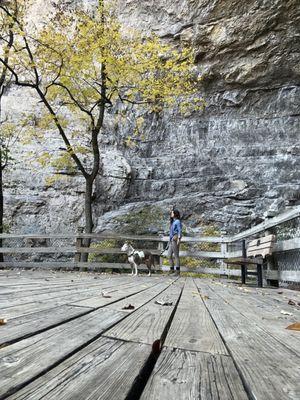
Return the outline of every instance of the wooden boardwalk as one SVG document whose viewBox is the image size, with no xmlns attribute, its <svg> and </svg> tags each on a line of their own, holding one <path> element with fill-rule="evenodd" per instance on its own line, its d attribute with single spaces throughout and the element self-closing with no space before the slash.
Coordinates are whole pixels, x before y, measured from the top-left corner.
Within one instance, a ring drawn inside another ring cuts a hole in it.
<svg viewBox="0 0 300 400">
<path fill-rule="evenodd" d="M 159 275 L 151 277 L 142 276 L 136 277 L 87 273 L 39 271 L 2 271 L 0 273 L 0 318 L 6 318 L 8 322 L 0 327 L 0 399 L 30 400 L 136 400 L 185 400 L 246 399 L 267 400 L 300 399 L 300 332 L 285 329 L 289 325 L 300 320 L 300 293 L 282 289 L 261 289 L 229 283 L 225 281 L 184 278 L 177 279 Z M 292 299 L 296 305 L 287 304 Z"/>
</svg>

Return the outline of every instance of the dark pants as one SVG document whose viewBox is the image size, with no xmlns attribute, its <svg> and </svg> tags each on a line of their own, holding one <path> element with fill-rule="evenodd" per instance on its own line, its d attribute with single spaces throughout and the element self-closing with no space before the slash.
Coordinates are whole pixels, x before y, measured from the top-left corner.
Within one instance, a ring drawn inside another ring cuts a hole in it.
<svg viewBox="0 0 300 400">
<path fill-rule="evenodd" d="M 171 269 L 174 270 L 174 260 L 175 262 L 175 266 L 178 271 L 180 270 L 180 266 L 179 251 L 180 244 L 177 244 L 177 242 L 172 240 L 171 240 L 169 244 L 168 252 L 168 256 L 170 263 Z"/>
</svg>

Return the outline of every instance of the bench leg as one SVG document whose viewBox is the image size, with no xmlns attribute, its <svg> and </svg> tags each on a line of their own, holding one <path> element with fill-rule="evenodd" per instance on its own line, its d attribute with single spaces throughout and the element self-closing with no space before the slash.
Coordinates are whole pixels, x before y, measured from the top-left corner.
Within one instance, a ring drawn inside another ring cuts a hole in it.
<svg viewBox="0 0 300 400">
<path fill-rule="evenodd" d="M 262 266 L 261 264 L 257 264 L 257 279 L 258 287 L 262 288 L 263 286 L 263 281 L 262 270 Z"/>
<path fill-rule="evenodd" d="M 245 284 L 246 283 L 246 279 L 247 269 L 246 265 L 241 265 L 241 272 L 242 284 Z"/>
</svg>

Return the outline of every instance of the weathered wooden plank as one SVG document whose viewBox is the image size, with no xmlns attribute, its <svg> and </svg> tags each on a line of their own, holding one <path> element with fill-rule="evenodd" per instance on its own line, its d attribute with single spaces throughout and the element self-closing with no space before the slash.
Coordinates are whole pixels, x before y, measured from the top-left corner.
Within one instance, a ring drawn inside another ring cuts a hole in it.
<svg viewBox="0 0 300 400">
<path fill-rule="evenodd" d="M 15 278 L 15 284 L 8 283 L 5 277 L 5 284 L 2 277 L 0 280 L 0 297 L 13 298 L 16 294 L 20 297 L 28 296 L 28 293 L 32 295 L 45 293 L 50 290 L 58 292 L 58 291 L 67 290 L 94 288 L 98 286 L 103 285 L 106 281 L 107 283 L 111 282 L 112 277 L 108 278 L 106 274 L 99 277 L 95 275 L 94 279 L 85 280 L 87 279 L 76 279 L 71 275 L 69 279 L 65 280 L 58 277 L 53 279 L 46 274 L 45 272 L 45 276 L 37 282 L 30 283 L 20 278 Z M 117 281 L 118 279 L 114 277 L 114 280 Z M 106 276 L 106 278 L 102 277 Z"/>
<path fill-rule="evenodd" d="M 86 233 L 78 234 L 66 234 L 62 233 L 60 234 L 36 234 L 32 235 L 26 234 L 0 234 L 0 238 L 7 239 L 17 238 L 22 239 L 52 239 L 67 238 L 74 239 L 74 242 L 78 238 L 83 238 L 81 239 L 89 238 L 101 241 L 102 240 L 111 239 L 126 240 L 141 241 L 162 242 L 169 242 L 169 237 L 165 236 L 141 235 L 131 235 L 112 233 L 98 233 L 84 234 Z M 221 237 L 189 237 L 185 236 L 181 239 L 185 242 L 207 242 L 216 243 L 227 242 L 231 240 L 231 238 Z"/>
<path fill-rule="evenodd" d="M 115 285 L 103 284 L 96 284 L 91 289 L 87 287 L 83 289 L 83 288 L 79 287 L 79 288 L 74 287 L 73 289 L 69 290 L 61 290 L 57 292 L 51 290 L 47 293 L 40 294 L 36 293 L 22 297 L 18 297 L 17 294 L 14 298 L 2 299 L 1 304 L 3 308 L 10 307 L 21 304 L 29 303 L 46 300 L 49 301 L 52 299 L 62 298 L 66 298 L 68 304 L 68 298 L 74 294 L 81 293 L 82 295 L 89 294 L 91 298 L 97 291 L 100 295 L 102 290 L 106 290 L 115 287 Z M 133 282 L 127 276 L 125 281 L 116 282 L 116 286 L 117 286 L 124 287 L 125 283 L 127 285 L 133 286 L 137 285 L 137 281 Z"/>
<path fill-rule="evenodd" d="M 120 291 L 123 287 L 128 289 L 128 285 L 133 286 L 132 293 L 134 293 L 140 289 L 135 289 L 136 285 L 128 283 L 127 285 L 125 280 L 122 284 L 117 281 L 115 286 L 113 283 L 108 283 L 99 288 L 88 290 L 74 294 L 71 294 L 67 296 L 59 297 L 53 297 L 50 302 L 48 299 L 41 301 L 32 301 L 28 303 L 24 304 L 22 303 L 14 306 L 10 306 L 6 308 L 2 308 L 1 313 L 2 317 L 10 319 L 44 310 L 71 303 L 94 297 L 96 294 L 100 297 L 102 292 L 106 293 L 108 290 L 112 292 L 114 290 L 118 287 Z"/>
<path fill-rule="evenodd" d="M 91 248 L 83 247 L 77 247 L 76 250 L 77 253 L 83 253 L 102 254 L 121 254 L 126 255 L 127 253 L 121 250 L 121 248 L 98 248 L 89 247 Z M 150 251 L 152 254 L 157 255 L 161 254 L 161 250 L 155 249 L 147 249 L 139 247 L 134 249 L 141 251 Z"/>
<path fill-rule="evenodd" d="M 133 295 L 117 302 L 107 305 L 106 308 L 111 309 L 122 311 L 126 311 L 128 314 L 136 310 L 151 300 L 158 295 L 163 293 L 169 286 L 173 281 L 172 279 L 168 279 L 160 278 L 164 281 L 148 288 L 141 292 Z M 128 308 L 124 310 L 124 307 L 128 307 L 128 305 L 131 305 L 135 308 Z"/>
<path fill-rule="evenodd" d="M 87 289 L 89 288 L 81 289 L 64 290 L 57 292 L 51 293 L 51 290 L 47 293 L 27 295 L 28 296 L 19 297 L 19 299 L 17 295 L 11 298 L 3 299 L 1 300 L 1 304 L 3 308 L 10 307 L 17 305 L 47 300 L 49 302 L 53 299 L 60 297 L 61 298 L 65 297 L 66 299 L 70 296 L 74 294 L 80 293 L 82 294 L 87 293 L 91 293 L 91 296 L 98 291 L 101 293 L 101 288 L 99 287 L 95 289 Z"/>
<path fill-rule="evenodd" d="M 221 252 L 196 251 L 191 251 L 183 250 L 185 251 L 180 251 L 180 256 L 200 258 L 213 258 L 220 259 L 223 257 L 222 256 Z M 112 248 L 108 249 L 90 248 L 83 248 L 81 247 L 76 249 L 76 252 L 84 253 L 103 254 L 121 254 L 125 255 L 127 254 L 120 250 L 122 249 Z M 154 249 L 150 249 L 138 248 L 139 251 L 149 251 L 154 255 L 160 255 L 162 251 L 160 250 Z"/>
<path fill-rule="evenodd" d="M 235 301 L 239 301 L 239 295 L 246 299 L 250 305 L 252 302 L 256 302 L 262 307 L 261 312 L 263 314 L 263 310 L 265 306 L 275 309 L 277 308 L 280 309 L 288 307 L 290 310 L 299 311 L 299 307 L 291 307 L 288 303 L 289 300 L 293 300 L 297 303 L 300 302 L 300 292 L 298 291 L 281 288 L 259 288 L 251 286 L 246 286 L 233 282 L 213 280 L 206 280 L 206 284 L 211 288 L 213 284 L 213 288 L 219 295 L 219 291 L 222 291 L 222 293 L 232 294 L 232 296 L 237 296 Z"/>
<path fill-rule="evenodd" d="M 22 268 L 27 269 L 37 268 L 41 270 L 47 270 L 51 269 L 56 270 L 78 269 L 85 268 L 91 271 L 98 269 L 131 269 L 130 264 L 128 263 L 108 263 L 102 262 L 104 263 L 92 262 L 76 262 L 64 261 L 56 262 L 52 261 L 48 262 L 45 261 L 41 263 L 39 262 L 14 261 L 0 263 L 0 267 L 3 266 L 7 268 Z M 146 270 L 145 266 L 139 266 L 139 269 L 143 269 Z"/>
<path fill-rule="evenodd" d="M 31 287 L 21 290 L 21 288 L 17 288 L 17 289 L 4 294 L 0 293 L 0 298 L 5 298 L 5 300 L 24 299 L 24 303 L 27 297 L 38 300 L 38 297 L 45 294 L 56 294 L 56 297 L 59 297 L 60 295 L 64 295 L 69 292 L 70 294 L 78 292 L 83 292 L 89 290 L 95 289 L 100 289 L 111 281 L 108 279 L 106 280 L 102 280 L 100 284 L 99 281 L 91 281 L 88 283 L 80 283 L 78 282 L 74 284 L 66 283 L 65 285 L 61 285 L 49 284 L 45 281 L 45 287 L 39 287 L 33 288 Z"/>
<path fill-rule="evenodd" d="M 225 262 L 227 264 L 239 265 L 244 264 L 248 264 L 253 265 L 262 264 L 263 262 L 262 258 L 255 259 L 253 258 L 245 258 L 241 257 L 241 258 L 230 259 L 226 259 Z"/>
<path fill-rule="evenodd" d="M 289 271 L 280 271 L 279 275 L 281 280 L 284 281 L 299 283 L 300 281 L 300 271 L 297 271 L 291 270 Z"/>
<path fill-rule="evenodd" d="M 87 248 L 79 247 L 81 248 L 69 247 L 34 247 L 30 248 L 22 247 L 17 248 L 2 248 L 0 253 L 7 254 L 34 254 L 38 253 L 47 254 L 53 254 L 60 253 L 58 254 L 75 253 L 104 254 L 113 254 L 120 255 L 125 253 L 119 249 L 110 248 L 112 249 Z M 58 266 L 61 264 L 64 268 L 63 262 L 28 262 L 16 261 L 14 262 L 6 261 L 0 263 L 0 266 L 11 267 L 27 267 L 40 264 L 39 268 L 44 268 L 49 265 Z M 199 258 L 209 258 L 220 259 L 226 257 L 221 252 L 195 251 L 180 251 L 180 256 L 185 256 Z M 150 251 L 154 255 L 160 255 L 162 251 L 155 249 L 138 249 L 142 251 L 146 250 Z M 77 266 L 79 264 L 74 262 L 74 266 Z M 68 266 L 70 263 L 68 261 Z"/>
<path fill-rule="evenodd" d="M 156 282 L 152 280 L 145 281 L 135 277 L 135 280 L 130 284 L 127 287 L 117 288 L 114 290 L 106 290 L 103 297 L 100 293 L 98 296 L 94 296 L 88 299 L 78 301 L 71 304 L 83 307 L 95 308 L 102 307 L 113 302 L 115 302 L 128 296 L 132 295 L 136 293 L 141 292 L 150 287 Z"/>
<path fill-rule="evenodd" d="M 54 253 L 74 253 L 76 252 L 76 248 L 75 246 L 73 247 L 5 247 L 1 248 L 1 253 L 6 254 L 26 254 L 45 253 L 49 253 L 47 254 Z"/>
<path fill-rule="evenodd" d="M 9 400 L 36 400 L 42 398 L 46 400 L 82 400 L 86 399 L 93 400 L 124 400 L 128 394 L 136 378 L 139 374 L 151 352 L 151 346 L 144 344 L 132 343 L 128 343 L 107 338 L 100 338 L 58 366 L 10 397 Z"/>
<path fill-rule="evenodd" d="M 140 308 L 123 321 L 105 333 L 106 336 L 118 339 L 149 344 L 153 344 L 156 340 L 160 340 L 162 337 L 169 320 L 179 298 L 184 282 L 182 279 L 174 282 L 162 295 L 158 295 L 151 301 Z M 171 304 L 172 305 L 162 305 L 154 303 L 159 300 L 162 300 Z"/>
<path fill-rule="evenodd" d="M 17 305 L 12 307 L 1 309 L 1 317 L 8 319 L 8 321 L 24 316 L 28 316 L 31 314 L 38 312 L 52 309 L 54 307 L 58 307 L 66 304 L 70 301 L 77 301 L 83 298 L 77 295 L 72 297 L 69 299 L 60 300 L 55 299 L 50 302 L 46 301 L 40 302 L 35 302 Z"/>
<path fill-rule="evenodd" d="M 41 311 L 7 321 L 7 324 L 1 327 L 0 346 L 7 343 L 23 338 L 31 334 L 34 334 L 63 322 L 87 313 L 89 309 L 85 308 L 75 307 L 64 305 L 63 306 L 57 307 L 43 311 Z"/>
<path fill-rule="evenodd" d="M 174 349 L 164 348 L 153 371 L 141 397 L 141 400 L 176 399 L 193 400 L 199 399 L 208 400 L 249 400 L 244 388 L 240 378 L 231 357 L 219 355 L 215 355 L 178 349 Z"/>
<path fill-rule="evenodd" d="M 26 254 L 43 253 L 47 254 L 56 253 L 81 253 L 102 254 L 127 254 L 119 248 L 105 248 L 83 247 L 77 247 L 73 246 L 63 247 L 54 247 L 47 247 L 5 247 L 1 248 L 1 253 L 6 254 Z M 139 248 L 139 250 L 147 250 L 152 252 L 150 253 L 158 255 L 161 251 L 154 249 L 147 249 Z"/>
<path fill-rule="evenodd" d="M 279 400 L 284 399 L 295 400 L 300 398 L 300 392 L 299 376 L 300 372 L 299 356 L 297 355 L 254 322 L 250 320 L 238 311 L 231 304 L 221 301 L 207 285 L 203 284 L 200 280 L 195 280 L 199 289 L 205 291 L 209 295 L 209 299 L 204 300 L 230 353 L 234 359 L 235 363 L 252 398 L 259 400 Z"/>
<path fill-rule="evenodd" d="M 287 251 L 291 250 L 298 249 L 300 248 L 300 237 L 296 237 L 298 238 L 295 238 L 287 240 L 277 242 L 274 247 L 274 251 L 279 252 Z"/>
<path fill-rule="evenodd" d="M 46 293 L 52 291 L 58 292 L 62 290 L 71 290 L 75 288 L 77 289 L 89 287 L 92 288 L 98 286 L 93 282 L 89 282 L 81 283 L 78 281 L 73 283 L 59 284 L 48 284 L 47 279 L 44 285 L 38 285 L 26 287 L 26 285 L 5 287 L 0 287 L 0 298 L 13 298 L 17 293 L 21 297 L 28 296 L 29 292 L 32 295 Z"/>
<path fill-rule="evenodd" d="M 266 235 L 268 236 L 263 236 L 256 239 L 250 241 L 248 244 L 247 248 L 248 250 L 253 248 L 254 247 L 261 247 L 263 248 L 268 247 L 273 245 L 276 237 L 274 236 L 276 235 Z"/>
<path fill-rule="evenodd" d="M 127 314 L 113 310 L 100 309 L 59 326 L 0 349 L 0 365 L 1 375 L 0 398 L 5 396 L 14 391 L 38 375 L 47 371 L 52 366 L 58 363 L 78 349 L 87 344 L 92 340 L 100 336 L 103 331 L 122 319 Z"/>
<path fill-rule="evenodd" d="M 214 354 L 220 354 L 229 355 L 211 317 L 206 308 L 203 302 L 196 286 L 192 279 L 188 279 L 185 284 L 184 289 L 167 335 L 164 345 L 168 347 L 173 347 L 188 350 L 201 351 Z"/>
<path fill-rule="evenodd" d="M 235 287 L 232 285 L 217 285 L 213 283 L 208 286 L 219 296 L 221 301 L 231 305 L 251 321 L 254 322 L 284 345 L 300 356 L 300 337 L 299 332 L 287 330 L 286 327 L 291 324 L 300 321 L 300 308 L 288 306 L 288 300 L 282 301 L 283 299 L 278 296 L 272 303 L 272 291 L 258 291 L 253 288 Z M 293 315 L 283 315 L 282 310 L 290 313 Z"/>
<path fill-rule="evenodd" d="M 237 276 L 241 276 L 241 274 L 240 267 L 236 267 L 239 269 L 229 268 L 219 268 L 199 267 L 189 267 L 181 266 L 180 270 L 182 271 L 180 272 L 186 272 L 204 274 L 220 275 Z M 164 265 L 162 267 L 162 271 L 167 272 L 170 270 L 170 266 Z"/>
</svg>

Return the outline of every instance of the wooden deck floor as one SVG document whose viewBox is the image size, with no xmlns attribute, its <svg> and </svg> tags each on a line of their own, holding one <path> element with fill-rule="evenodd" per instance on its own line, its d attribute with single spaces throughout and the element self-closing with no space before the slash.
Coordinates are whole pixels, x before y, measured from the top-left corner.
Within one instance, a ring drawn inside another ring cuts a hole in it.
<svg viewBox="0 0 300 400">
<path fill-rule="evenodd" d="M 41 271 L 0 271 L 0 318 L 7 318 L 7 323 L 0 326 L 0 399 L 37 400 L 93 400 L 100 399 L 115 400 L 134 399 L 151 400 L 181 400 L 198 399 L 207 400 L 248 399 L 267 400 L 300 399 L 300 332 L 287 330 L 287 326 L 295 322 L 300 322 L 300 306 L 287 304 L 290 299 L 300 303 L 300 293 L 282 289 L 259 289 L 221 281 L 186 278 L 177 279 L 164 276 L 140 277 L 80 273 Z"/>
</svg>

